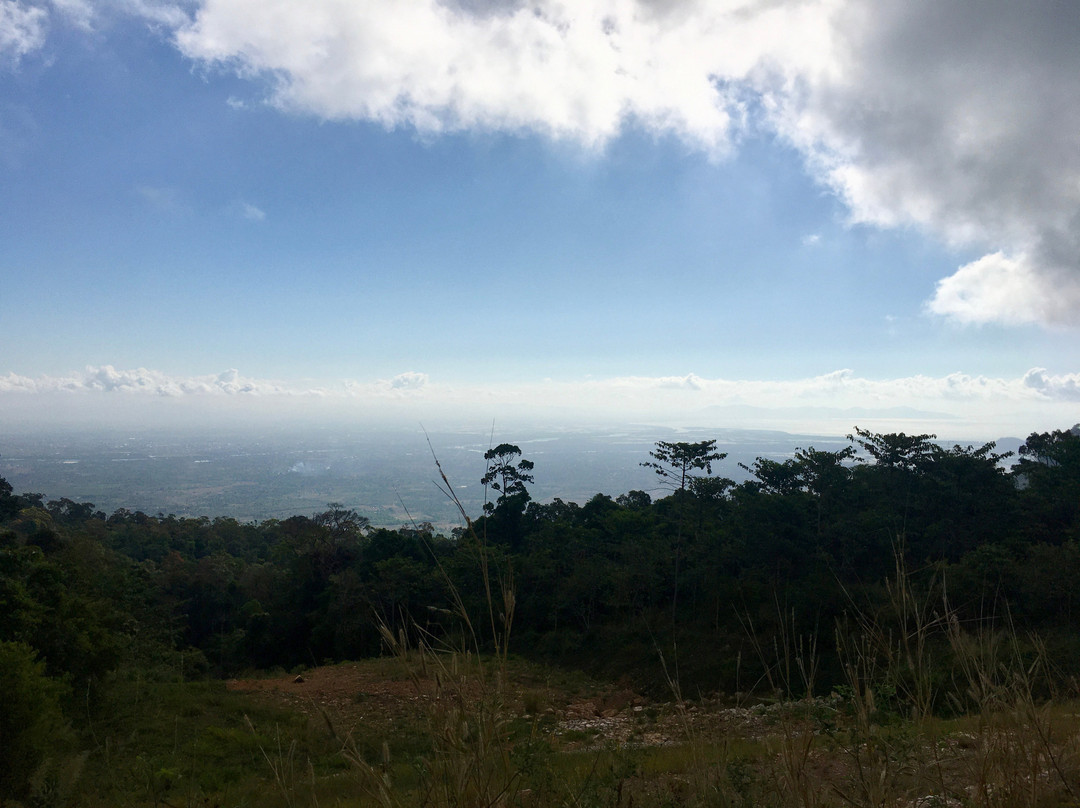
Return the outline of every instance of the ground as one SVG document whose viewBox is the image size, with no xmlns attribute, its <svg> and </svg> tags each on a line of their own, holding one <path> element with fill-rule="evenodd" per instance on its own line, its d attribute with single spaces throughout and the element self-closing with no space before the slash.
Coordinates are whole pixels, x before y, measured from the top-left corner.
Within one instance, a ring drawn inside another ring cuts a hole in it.
<svg viewBox="0 0 1080 808">
<path fill-rule="evenodd" d="M 507 664 L 506 704 L 510 715 L 538 719 L 546 732 L 558 738 L 565 749 L 613 742 L 620 745 L 661 746 L 686 740 L 688 733 L 736 734 L 742 737 L 762 737 L 769 723 L 769 708 L 759 703 L 740 706 L 720 698 L 689 704 L 650 701 L 626 683 L 607 684 L 513 661 Z M 393 659 L 346 663 L 267 677 L 228 680 L 226 687 L 331 722 L 338 734 L 352 733 L 358 725 L 394 727 L 417 726 L 426 718 L 441 689 L 437 663 L 422 664 L 415 658 L 408 664 Z M 476 691 L 482 686 L 474 677 L 466 676 L 455 681 L 455 686 Z"/>
<path fill-rule="evenodd" d="M 457 709 L 460 723 L 477 720 L 483 705 L 494 705 L 512 738 L 543 736 L 554 750 L 593 767 L 600 753 L 630 754 L 633 765 L 616 785 L 634 795 L 642 805 L 662 802 L 660 793 L 685 802 L 693 788 L 698 796 L 717 793 L 752 804 L 885 805 L 907 808 L 1027 806 L 1080 806 L 1080 719 L 1075 702 L 1039 705 L 1021 694 L 1010 701 L 989 702 L 977 713 L 949 719 L 931 717 L 914 722 L 896 710 L 879 704 L 872 720 L 859 719 L 859 698 L 837 696 L 799 701 L 740 703 L 733 698 L 651 701 L 624 683 L 609 684 L 512 660 L 502 666 L 489 659 L 480 664 L 470 655 L 414 657 L 408 660 L 390 659 L 341 664 L 268 677 L 231 680 L 227 687 L 268 704 L 300 712 L 341 739 L 365 738 L 365 750 L 401 748 L 402 738 L 431 739 L 433 728 L 449 732 L 456 725 L 431 719 Z"/>
</svg>

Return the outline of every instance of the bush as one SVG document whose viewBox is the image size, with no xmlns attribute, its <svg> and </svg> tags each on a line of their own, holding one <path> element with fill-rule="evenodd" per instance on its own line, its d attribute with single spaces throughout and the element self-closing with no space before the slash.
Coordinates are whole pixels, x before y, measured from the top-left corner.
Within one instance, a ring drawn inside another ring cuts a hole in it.
<svg viewBox="0 0 1080 808">
<path fill-rule="evenodd" d="M 22 643 L 0 642 L 0 764 L 0 799 L 24 797 L 29 792 L 30 779 L 47 758 L 55 755 L 65 733 L 60 701 L 66 689 L 64 684 L 46 676 L 44 663 L 38 660 L 32 648 Z"/>
</svg>

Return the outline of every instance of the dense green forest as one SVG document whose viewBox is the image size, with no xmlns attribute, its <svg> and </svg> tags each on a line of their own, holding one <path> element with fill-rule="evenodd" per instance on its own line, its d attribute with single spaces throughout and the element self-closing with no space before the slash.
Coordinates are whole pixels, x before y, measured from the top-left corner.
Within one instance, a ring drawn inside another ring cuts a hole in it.
<svg viewBox="0 0 1080 808">
<path fill-rule="evenodd" d="M 510 443 L 491 449 L 483 473 L 491 502 L 447 536 L 425 523 L 373 530 L 357 511 L 333 502 L 320 514 L 252 523 L 119 510 L 107 516 L 89 504 L 16 492 L 0 478 L 0 800 L 28 798 L 30 777 L 59 749 L 99 755 L 102 731 L 126 682 L 203 680 L 277 668 L 286 670 L 384 654 L 387 634 L 416 642 L 494 651 L 492 638 L 507 637 L 512 655 L 631 682 L 645 693 L 677 686 L 689 694 L 786 691 L 824 694 L 845 681 L 837 636 L 864 617 L 896 610 L 897 569 L 929 606 L 967 625 L 1008 626 L 1017 638 L 1035 637 L 1053 662 L 1037 686 L 1049 692 L 1080 665 L 1080 434 L 1075 430 L 1030 435 L 1011 468 L 993 446 L 943 448 L 928 435 L 876 434 L 857 429 L 846 451 L 824 452 L 807 447 L 783 462 L 759 458 L 749 469 L 753 478 L 738 485 L 723 476 L 724 458 L 711 443 L 661 443 L 641 462 L 656 471 L 657 491 L 598 494 L 585 503 L 531 501 L 528 486 L 543 472 Z M 929 708 L 940 713 L 959 708 L 935 694 Z M 461 613 L 496 630 L 471 632 Z"/>
</svg>

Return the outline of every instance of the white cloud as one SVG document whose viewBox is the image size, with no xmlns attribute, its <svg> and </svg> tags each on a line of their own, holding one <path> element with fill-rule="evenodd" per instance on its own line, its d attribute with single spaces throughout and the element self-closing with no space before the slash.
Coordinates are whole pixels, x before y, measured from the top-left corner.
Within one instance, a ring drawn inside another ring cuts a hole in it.
<svg viewBox="0 0 1080 808">
<path fill-rule="evenodd" d="M 817 72 L 782 63 L 787 87 L 770 96 L 774 125 L 806 154 L 812 171 L 846 201 L 853 221 L 888 227 L 916 225 L 954 245 L 984 249 L 988 254 L 941 283 L 929 309 L 965 322 L 1080 324 L 1080 188 L 1080 47 L 1080 7 L 1073 3 L 1016 4 L 1007 0 L 989 0 L 976 6 L 930 0 L 879 0 L 873 4 L 851 1 L 835 19 L 837 69 Z"/>
<path fill-rule="evenodd" d="M 946 432 L 974 437 L 994 437 L 1009 431 L 1018 434 L 1076 421 L 1075 409 L 1080 397 L 1080 373 L 1055 375 L 1036 367 L 1020 378 L 987 377 L 956 373 L 941 377 L 918 376 L 872 380 L 847 369 L 798 380 L 709 379 L 692 374 L 680 377 L 621 377 L 492 385 L 434 382 L 424 372 L 408 371 L 388 379 L 320 385 L 298 385 L 244 376 L 236 368 L 209 375 L 181 376 L 143 368 L 124 370 L 107 365 L 61 376 L 0 376 L 0 400 L 8 413 L 20 408 L 30 419 L 41 418 L 47 403 L 80 413 L 137 412 L 141 416 L 167 404 L 170 412 L 227 412 L 233 415 L 287 413 L 297 417 L 332 414 L 404 419 L 500 417 L 559 419 L 565 422 L 630 419 L 675 424 L 754 426 L 838 434 L 875 417 L 875 428 Z"/>
<path fill-rule="evenodd" d="M 0 65 L 7 63 L 14 66 L 18 64 L 24 56 L 42 47 L 45 41 L 48 18 L 48 14 L 44 9 L 36 7 L 26 7 L 15 0 L 0 0 Z"/>
<path fill-rule="evenodd" d="M 6 64 L 16 66 L 27 55 L 41 49 L 45 45 L 51 23 L 61 21 L 91 34 L 95 29 L 95 24 L 104 16 L 137 16 L 154 26 L 174 30 L 191 22 L 183 7 L 192 5 L 188 0 L 77 0 L 0 0 L 0 68 Z"/>
<path fill-rule="evenodd" d="M 654 383 L 657 387 L 664 389 L 702 390 L 703 380 L 693 374 L 689 374 L 684 377 L 662 377 L 655 380 Z"/>
<path fill-rule="evenodd" d="M 138 16 L 155 25 L 163 26 L 171 30 L 188 24 L 190 20 L 186 9 L 192 4 L 187 0 L 181 2 L 170 2 L 170 0 L 112 0 L 111 5 L 120 11 Z"/>
<path fill-rule="evenodd" d="M 253 221 L 262 221 L 267 217 L 263 210 L 256 206 L 247 202 L 243 202 L 240 207 L 241 215 L 246 219 Z"/>
<path fill-rule="evenodd" d="M 0 393 L 30 393 L 37 392 L 39 388 L 38 380 L 12 373 L 10 373 L 5 376 L 0 376 Z"/>
<path fill-rule="evenodd" d="M 231 369 L 215 375 L 182 377 L 144 368 L 118 369 L 110 365 L 88 367 L 84 372 L 58 376 L 42 376 L 34 378 L 10 374 L 0 377 L 0 393 L 58 393 L 144 394 L 171 397 L 210 395 L 296 395 L 304 392 L 274 382 L 242 377 L 237 370 Z"/>
<path fill-rule="evenodd" d="M 390 380 L 389 384 L 392 389 L 399 390 L 417 390 L 428 384 L 429 378 L 427 374 L 416 372 L 405 372 L 394 377 Z"/>
<path fill-rule="evenodd" d="M 84 378 L 84 384 L 88 389 L 106 391 L 145 392 L 155 392 L 158 388 L 157 380 L 160 375 L 142 368 L 134 370 L 118 371 L 111 366 L 107 365 L 96 368 L 89 368 Z"/>
<path fill-rule="evenodd" d="M 391 4 L 342 2 L 338 0 L 301 4 L 278 0 L 207 0 L 175 39 L 188 57 L 271 78 L 277 104 L 330 119 L 367 119 L 392 127 L 406 125 L 428 134 L 467 129 L 533 131 L 598 147 L 617 134 L 631 120 L 654 130 L 672 132 L 712 154 L 724 153 L 732 130 L 745 114 L 742 88 L 729 85 L 730 77 L 744 77 L 759 59 L 763 46 L 796 45 L 801 40 L 782 26 L 794 13 L 731 14 L 751 6 L 739 1 L 696 6 L 640 4 L 631 0 L 543 0 L 492 5 L 410 0 Z"/>
<path fill-rule="evenodd" d="M 1005 380 L 957 373 L 940 378 L 919 376 L 877 381 L 857 376 L 850 368 L 813 377 L 783 381 L 709 379 L 694 375 L 657 377 L 634 376 L 576 381 L 547 380 L 519 385 L 476 386 L 436 384 L 425 373 L 410 371 L 375 382 L 345 381 L 339 386 L 300 386 L 243 376 L 236 368 L 210 375 L 180 376 L 146 368 L 122 369 L 103 364 L 61 376 L 27 377 L 12 373 L 0 377 L 0 393 L 49 393 L 53 392 L 205 396 L 254 394 L 261 395 L 352 397 L 395 394 L 402 391 L 428 391 L 434 399 L 444 395 L 529 397 L 541 389 L 558 398 L 626 396 L 659 400 L 675 397 L 702 403 L 754 402 L 764 405 L 793 401 L 847 403 L 851 401 L 933 399 L 964 400 L 974 398 L 1004 397 L 1028 400 L 1042 387 L 1065 384 L 1072 376 L 1053 377 L 1037 367 L 1020 380 Z"/>
<path fill-rule="evenodd" d="M 730 151 L 744 132 L 766 125 L 801 151 L 812 174 L 847 203 L 851 220 L 883 227 L 917 226 L 952 245 L 983 250 L 987 256 L 943 282 L 929 309 L 966 322 L 1073 324 L 1080 322 L 1080 306 L 1053 304 L 1063 290 L 1069 300 L 1080 297 L 1080 90 L 1080 5 L 1073 2 L 1020 3 L 998 0 L 971 4 L 933 0 L 531 0 L 403 0 L 393 3 L 357 3 L 346 0 L 200 0 L 191 19 L 176 11 L 175 42 L 188 57 L 270 82 L 274 104 L 329 119 L 363 119 L 431 134 L 459 130 L 534 132 L 598 148 L 631 125 L 676 137 L 716 158 Z M 1006 281 L 1013 295 L 979 292 L 964 279 Z M 1005 260 L 1024 264 L 1007 270 Z"/>
<path fill-rule="evenodd" d="M 939 283 L 927 310 L 963 323 L 1080 325 L 1080 47 L 1080 4 L 994 0 L 971 4 L 922 0 L 420 0 L 381 3 L 273 0 L 51 0 L 49 5 L 0 0 L 0 64 L 16 65 L 45 43 L 51 13 L 89 31 L 98 13 L 134 13 L 173 32 L 179 50 L 193 59 L 270 83 L 272 101 L 283 108 L 331 119 L 362 119 L 430 134 L 463 130 L 534 132 L 599 148 L 630 126 L 676 137 L 716 158 L 724 155 L 757 126 L 773 130 L 803 153 L 810 173 L 847 203 L 851 221 L 883 227 L 916 226 L 952 245 L 985 253 Z M 174 211 L 181 205 L 172 189 L 145 187 L 138 190 L 152 204 Z M 266 216 L 260 208 L 242 202 L 240 214 L 256 221 Z"/>
<path fill-rule="evenodd" d="M 1049 323 L 1066 323 L 1080 314 L 1080 282 L 1075 278 L 1041 268 L 1025 254 L 1013 259 L 998 251 L 963 266 L 954 274 L 938 282 L 936 292 L 927 305 L 931 312 L 949 317 L 961 323 L 1003 322 L 1008 324 Z"/>
<path fill-rule="evenodd" d="M 87 0 L 50 0 L 52 7 L 74 25 L 85 31 L 92 31 L 95 12 L 93 5 Z"/>
<path fill-rule="evenodd" d="M 1080 401 L 1080 373 L 1051 376 L 1042 368 L 1033 368 L 1023 378 L 1023 383 L 1029 388 L 1050 399 L 1066 401 Z"/>
</svg>

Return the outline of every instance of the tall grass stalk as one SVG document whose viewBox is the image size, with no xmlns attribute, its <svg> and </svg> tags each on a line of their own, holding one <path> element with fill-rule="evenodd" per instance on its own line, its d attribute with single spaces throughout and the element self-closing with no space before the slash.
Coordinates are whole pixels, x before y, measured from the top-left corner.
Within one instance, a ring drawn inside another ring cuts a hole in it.
<svg viewBox="0 0 1080 808">
<path fill-rule="evenodd" d="M 766 682 L 773 694 L 786 699 L 813 699 L 820 665 L 820 657 L 818 651 L 818 631 L 803 633 L 797 629 L 797 623 L 794 608 L 789 612 L 781 606 L 774 593 L 774 603 L 777 621 L 776 633 L 768 638 L 762 638 L 748 612 L 737 615 L 763 670 L 759 683 Z"/>
<path fill-rule="evenodd" d="M 437 808 L 487 808 L 518 803 L 524 774 L 511 731 L 511 712 L 508 708 L 506 669 L 509 641 L 516 604 L 512 570 L 509 566 L 496 576 L 486 538 L 478 533 L 432 450 L 434 461 L 442 482 L 440 489 L 454 503 L 466 526 L 466 536 L 476 549 L 494 661 L 485 658 L 479 632 L 459 589 L 433 552 L 433 556 L 451 599 L 451 613 L 462 627 L 469 644 L 463 649 L 450 647 L 413 621 L 412 630 L 421 668 L 410 662 L 409 635 L 404 631 L 395 632 L 377 616 L 379 632 L 388 651 L 402 661 L 420 696 L 425 693 L 428 665 L 434 674 L 434 690 L 426 716 L 431 747 L 417 763 L 419 779 L 416 796 L 420 804 Z M 388 745 L 380 762 L 367 761 L 355 746 L 347 743 L 342 753 L 358 771 L 368 796 L 385 808 L 404 805 L 405 795 L 393 787 Z"/>
<path fill-rule="evenodd" d="M 920 593 L 906 564 L 902 536 L 894 545 L 894 575 L 886 584 L 888 611 L 885 615 L 855 608 L 852 625 L 837 626 L 837 647 L 845 677 L 850 720 L 841 748 L 851 765 L 847 782 L 833 788 L 847 805 L 886 806 L 905 799 L 910 805 L 950 804 L 988 808 L 1038 808 L 1076 804 L 1080 786 L 1080 733 L 1075 716 L 1063 717 L 1045 646 L 1037 637 L 1022 638 L 1007 613 L 1001 626 L 991 616 L 966 623 L 949 603 L 942 578 L 935 574 Z M 948 734 L 933 711 L 948 707 L 970 731 Z"/>
<path fill-rule="evenodd" d="M 1055 704 L 1054 676 L 1050 673 L 1045 644 L 1036 637 L 1030 637 L 1026 650 L 1007 615 L 1007 631 L 995 631 L 992 626 L 981 622 L 975 632 L 965 630 L 953 614 L 948 625 L 948 641 L 956 659 L 957 686 L 951 700 L 958 707 L 966 707 L 976 720 L 971 753 L 966 760 L 972 804 L 984 808 L 1019 805 L 1036 806 L 1055 804 L 1077 804 L 1080 787 L 1080 735 L 1075 716 L 1063 717 Z M 1051 697 L 1040 700 L 1036 696 L 1040 681 L 1046 681 Z"/>
<path fill-rule="evenodd" d="M 272 772 L 275 786 L 279 792 L 286 806 L 292 808 L 295 804 L 296 787 L 298 781 L 296 769 L 297 740 L 291 739 L 287 746 L 283 746 L 280 730 L 275 730 L 275 748 L 268 750 L 259 739 L 259 735 L 249 717 L 245 715 L 245 721 L 256 741 L 261 754 Z"/>
</svg>

